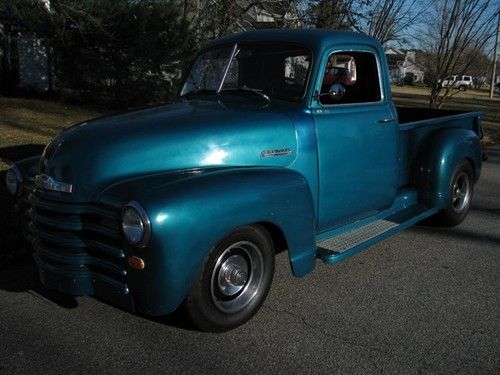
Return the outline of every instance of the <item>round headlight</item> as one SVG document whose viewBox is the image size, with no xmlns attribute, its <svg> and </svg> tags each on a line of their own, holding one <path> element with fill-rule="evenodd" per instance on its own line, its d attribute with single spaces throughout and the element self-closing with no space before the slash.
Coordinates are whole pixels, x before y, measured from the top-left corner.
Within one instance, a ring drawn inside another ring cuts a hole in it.
<svg viewBox="0 0 500 375">
<path fill-rule="evenodd" d="M 18 195 L 21 193 L 22 189 L 22 176 L 19 170 L 16 166 L 11 166 L 8 170 L 6 174 L 6 187 L 10 194 L 14 195 Z"/>
<path fill-rule="evenodd" d="M 139 203 L 134 201 L 131 201 L 124 206 L 122 213 L 122 230 L 128 242 L 137 247 L 145 247 L 149 242 L 151 235 L 151 227 L 149 218 L 145 211 Z"/>
</svg>

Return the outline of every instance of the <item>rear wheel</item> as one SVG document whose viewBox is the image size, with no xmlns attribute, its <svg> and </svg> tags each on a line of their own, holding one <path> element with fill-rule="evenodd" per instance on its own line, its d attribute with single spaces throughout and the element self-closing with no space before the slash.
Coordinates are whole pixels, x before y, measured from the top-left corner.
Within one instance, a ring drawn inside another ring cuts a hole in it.
<svg viewBox="0 0 500 375">
<path fill-rule="evenodd" d="M 449 195 L 447 207 L 437 214 L 435 218 L 437 224 L 444 226 L 455 226 L 461 223 L 465 218 L 469 210 L 473 194 L 474 184 L 473 171 L 471 165 L 467 160 L 464 160 L 457 165 L 452 176 L 449 187 Z"/>
<path fill-rule="evenodd" d="M 210 254 L 205 259 L 198 277 L 184 303 L 186 309 L 194 324 L 200 329 L 206 331 L 219 332 L 229 330 L 246 322 L 256 313 L 266 298 L 273 278 L 275 261 L 273 245 L 269 234 L 261 226 L 245 226 L 237 229 L 220 242 Z"/>
</svg>

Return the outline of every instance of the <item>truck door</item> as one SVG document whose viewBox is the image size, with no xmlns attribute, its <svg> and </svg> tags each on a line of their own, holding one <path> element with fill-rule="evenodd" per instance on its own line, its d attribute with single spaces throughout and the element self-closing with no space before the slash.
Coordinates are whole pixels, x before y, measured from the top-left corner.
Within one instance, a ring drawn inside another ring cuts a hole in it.
<svg viewBox="0 0 500 375">
<path fill-rule="evenodd" d="M 345 49 L 337 49 L 325 56 L 322 66 L 324 70 L 323 80 L 317 83 L 318 96 L 312 110 L 316 127 L 319 163 L 319 207 L 318 230 L 325 230 L 367 217 L 391 206 L 397 194 L 397 159 L 399 132 L 396 114 L 390 96 L 384 94 L 383 85 L 388 81 L 385 76 L 381 77 L 382 68 L 376 51 L 366 47 L 359 50 Z"/>
</svg>

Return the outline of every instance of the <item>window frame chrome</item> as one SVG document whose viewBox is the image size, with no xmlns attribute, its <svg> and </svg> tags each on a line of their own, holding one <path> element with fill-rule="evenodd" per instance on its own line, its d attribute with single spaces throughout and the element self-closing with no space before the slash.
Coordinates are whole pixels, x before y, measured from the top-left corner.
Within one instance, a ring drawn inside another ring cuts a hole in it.
<svg viewBox="0 0 500 375">
<path fill-rule="evenodd" d="M 352 53 L 368 53 L 374 56 L 377 67 L 378 80 L 379 82 L 380 100 L 378 101 L 363 102 L 349 103 L 327 104 L 321 103 L 319 97 L 321 89 L 321 82 L 323 81 L 324 73 L 320 74 L 314 90 L 314 99 L 317 103 L 319 105 L 318 108 L 328 109 L 341 107 L 344 108 L 354 106 L 379 105 L 386 102 L 386 97 L 382 77 L 381 63 L 378 54 L 374 51 L 369 50 L 364 48 L 352 48 L 344 49 L 341 48 L 337 49 L 333 49 L 329 52 L 325 61 L 325 65 L 320 65 L 320 71 L 324 71 L 328 62 L 329 58 L 334 54 L 339 54 L 343 53 L 347 54 Z"/>
</svg>

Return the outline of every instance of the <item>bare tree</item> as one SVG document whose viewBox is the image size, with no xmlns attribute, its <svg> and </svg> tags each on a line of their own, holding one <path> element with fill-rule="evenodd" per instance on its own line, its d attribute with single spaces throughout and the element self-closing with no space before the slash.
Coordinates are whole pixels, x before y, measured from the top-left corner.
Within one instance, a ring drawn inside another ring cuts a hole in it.
<svg viewBox="0 0 500 375">
<path fill-rule="evenodd" d="M 483 55 L 485 46 L 494 34 L 495 30 L 493 26 L 495 15 L 491 8 L 492 0 L 437 0 L 433 12 L 429 14 L 430 20 L 428 29 L 422 33 L 421 40 L 424 58 L 421 63 L 426 75 L 426 80 L 432 85 L 429 104 L 430 108 L 441 108 L 445 100 L 456 92 L 452 85 L 443 86 L 442 82 L 449 75 L 464 75 L 472 68 L 477 61 L 478 56 Z"/>
<path fill-rule="evenodd" d="M 404 42 L 408 30 L 419 21 L 423 6 L 423 1 L 413 0 L 309 0 L 304 10 L 306 25 L 322 28 L 345 29 L 357 31 L 374 37 L 383 44 L 393 41 Z"/>
<path fill-rule="evenodd" d="M 297 26 L 298 22 L 298 5 L 301 0 L 284 1 L 286 0 L 263 0 L 259 1 L 245 0 L 236 1 L 232 0 L 209 0 L 203 1 L 189 0 L 185 0 L 186 15 L 194 26 L 200 42 L 236 32 L 255 29 L 263 25 L 266 27 L 276 27 L 280 28 Z"/>
<path fill-rule="evenodd" d="M 407 42 L 408 30 L 420 20 L 423 8 L 417 5 L 421 5 L 422 1 L 412 0 L 358 0 L 350 5 L 348 14 L 351 26 L 355 30 L 374 37 L 382 44 L 390 42 L 399 42 L 403 43 Z"/>
<path fill-rule="evenodd" d="M 354 0 L 308 0 L 303 7 L 303 23 L 307 26 L 319 28 L 340 29 L 351 29 L 351 24 L 350 16 L 351 14 L 351 6 Z"/>
</svg>

